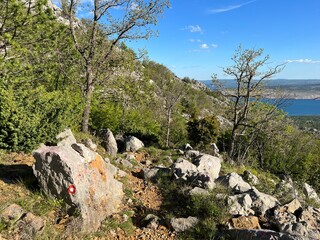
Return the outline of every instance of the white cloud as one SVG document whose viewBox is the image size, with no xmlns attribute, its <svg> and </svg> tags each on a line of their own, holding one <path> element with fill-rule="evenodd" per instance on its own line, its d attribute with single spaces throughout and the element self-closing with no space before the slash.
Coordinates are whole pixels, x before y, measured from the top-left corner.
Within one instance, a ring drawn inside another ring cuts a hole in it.
<svg viewBox="0 0 320 240">
<path fill-rule="evenodd" d="M 297 63 L 312 64 L 316 64 L 320 63 L 320 60 L 303 59 L 297 59 L 295 60 L 286 60 L 287 63 Z"/>
<path fill-rule="evenodd" d="M 198 43 L 202 42 L 201 39 L 189 39 L 190 42 L 200 42 Z"/>
<path fill-rule="evenodd" d="M 203 49 L 208 49 L 210 47 L 205 43 L 204 43 L 200 45 L 200 48 Z"/>
<path fill-rule="evenodd" d="M 219 46 L 216 44 L 211 44 L 211 47 L 216 48 Z"/>
<path fill-rule="evenodd" d="M 192 33 L 203 33 L 203 31 L 199 25 L 188 25 L 190 26 L 186 26 L 183 30 L 187 30 L 191 32 Z"/>
<path fill-rule="evenodd" d="M 241 4 L 228 6 L 226 7 L 213 9 L 209 10 L 209 13 L 213 14 L 218 13 L 226 12 L 240 8 L 243 6 L 244 6 L 251 3 L 255 2 L 257 0 L 251 0 L 253 1 L 249 1 Z"/>
</svg>

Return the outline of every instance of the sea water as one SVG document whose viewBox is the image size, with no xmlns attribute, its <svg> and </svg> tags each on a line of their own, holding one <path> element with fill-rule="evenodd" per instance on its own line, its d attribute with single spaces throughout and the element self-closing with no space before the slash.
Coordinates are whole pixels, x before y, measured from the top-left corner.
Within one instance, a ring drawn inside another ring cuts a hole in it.
<svg viewBox="0 0 320 240">
<path fill-rule="evenodd" d="M 282 105 L 284 106 L 280 106 L 281 109 L 288 113 L 289 116 L 303 116 L 320 115 L 320 100 L 304 99 L 289 99 Z"/>
</svg>

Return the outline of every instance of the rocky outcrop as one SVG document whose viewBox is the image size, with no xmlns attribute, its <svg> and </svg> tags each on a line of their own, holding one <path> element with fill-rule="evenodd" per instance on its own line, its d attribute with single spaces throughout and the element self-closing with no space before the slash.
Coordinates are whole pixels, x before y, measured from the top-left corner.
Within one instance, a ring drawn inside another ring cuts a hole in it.
<svg viewBox="0 0 320 240">
<path fill-rule="evenodd" d="M 205 154 L 201 154 L 193 158 L 193 163 L 180 157 L 172 166 L 172 171 L 176 179 L 180 179 L 189 182 L 192 186 L 212 189 L 216 186 L 214 181 L 218 178 L 221 166 L 221 159 L 210 155 Z"/>
<path fill-rule="evenodd" d="M 257 216 L 264 215 L 266 211 L 280 204 L 278 200 L 270 195 L 259 192 L 256 188 L 253 187 L 252 189 L 244 193 L 239 194 L 231 196 L 228 197 L 228 201 L 230 208 L 229 212 L 233 215 L 242 215 L 244 216 L 255 215 Z"/>
<path fill-rule="evenodd" d="M 302 207 L 300 203 L 297 199 L 295 199 L 289 203 L 282 206 L 277 207 L 274 209 L 274 213 L 272 219 L 273 223 L 277 226 L 280 232 L 287 233 L 296 236 L 301 236 L 307 239 L 320 239 L 320 229 L 319 225 L 320 221 L 320 213 L 319 209 L 317 209 L 310 207 L 302 211 Z"/>
<path fill-rule="evenodd" d="M 116 155 L 118 151 L 117 143 L 115 138 L 113 134 L 110 129 L 107 129 L 105 134 L 104 135 L 102 145 L 110 156 L 116 156 Z"/>
<path fill-rule="evenodd" d="M 122 184 L 114 178 L 114 171 L 107 164 L 100 155 L 87 148 L 82 144 L 75 143 L 73 135 L 69 132 L 58 136 L 63 136 L 63 140 L 56 146 L 42 146 L 33 153 L 36 161 L 33 167 L 34 174 L 38 180 L 39 184 L 44 192 L 50 197 L 58 199 L 63 199 L 67 206 L 70 215 L 79 210 L 80 214 L 81 230 L 87 232 L 96 231 L 100 226 L 102 220 L 113 213 L 116 212 L 123 196 Z"/>
</svg>

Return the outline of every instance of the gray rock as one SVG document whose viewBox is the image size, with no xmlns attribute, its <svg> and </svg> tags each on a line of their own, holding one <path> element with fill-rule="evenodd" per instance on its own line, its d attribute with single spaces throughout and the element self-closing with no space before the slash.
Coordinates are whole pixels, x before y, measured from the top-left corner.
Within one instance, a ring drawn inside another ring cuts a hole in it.
<svg viewBox="0 0 320 240">
<path fill-rule="evenodd" d="M 84 145 L 90 149 L 90 150 L 95 151 L 97 150 L 97 145 L 94 143 L 93 142 L 91 139 L 87 139 L 84 141 Z"/>
<path fill-rule="evenodd" d="M 126 160 L 131 161 L 136 161 L 136 158 L 134 154 L 132 153 L 125 153 L 124 155 L 126 156 Z"/>
<path fill-rule="evenodd" d="M 188 142 L 185 146 L 185 150 L 193 150 L 193 148 Z"/>
<path fill-rule="evenodd" d="M 221 184 L 229 188 L 236 193 L 243 193 L 248 191 L 252 188 L 248 183 L 244 181 L 240 175 L 234 172 L 230 173 L 225 176 L 220 177 L 218 180 Z"/>
<path fill-rule="evenodd" d="M 308 199 L 313 199 L 316 203 L 320 203 L 320 199 L 317 193 L 314 189 L 313 187 L 306 183 L 304 183 L 304 187 L 303 189 L 304 193 Z"/>
<path fill-rule="evenodd" d="M 289 234 L 281 233 L 270 230 L 264 229 L 232 229 L 230 230 L 226 230 L 223 235 L 224 235 L 229 238 L 227 239 L 238 240 L 309 240 L 303 237 L 293 236 Z"/>
<path fill-rule="evenodd" d="M 249 194 L 245 193 L 236 195 L 232 196 L 229 196 L 227 201 L 229 206 L 229 213 L 232 215 L 236 215 L 245 216 L 254 215 L 255 213 L 251 208 L 253 202 Z"/>
<path fill-rule="evenodd" d="M 146 180 L 156 180 L 160 173 L 161 174 L 171 174 L 171 169 L 161 166 L 154 166 L 156 167 L 148 168 L 143 168 L 142 170 L 143 178 Z"/>
<path fill-rule="evenodd" d="M 213 151 L 214 155 L 215 156 L 219 158 L 221 158 L 221 155 L 219 154 L 220 152 L 216 144 L 214 142 L 213 144 L 212 142 L 211 147 Z"/>
<path fill-rule="evenodd" d="M 258 216 L 260 215 L 264 215 L 267 210 L 272 208 L 280 204 L 278 200 L 275 198 L 269 195 L 260 192 L 256 189 L 253 187 L 254 188 L 244 193 L 231 196 L 228 197 L 228 204 L 230 207 L 230 211 L 229 209 L 230 214 L 235 215 L 244 215 L 242 216 L 254 215 Z"/>
<path fill-rule="evenodd" d="M 181 179 L 186 180 L 194 175 L 194 173 L 197 173 L 198 171 L 196 166 L 190 162 L 182 158 L 179 158 L 172 166 L 173 173 L 176 179 Z"/>
<path fill-rule="evenodd" d="M 217 116 L 217 119 L 221 128 L 224 129 L 229 129 L 233 126 L 232 122 L 225 118 L 221 116 Z"/>
<path fill-rule="evenodd" d="M 9 221 L 13 220 L 16 221 L 23 217 L 26 213 L 26 211 L 20 206 L 16 204 L 12 204 L 10 205 L 4 209 L 0 215 L 4 220 L 5 221 Z"/>
<path fill-rule="evenodd" d="M 259 183 L 259 179 L 256 177 L 258 176 L 256 176 L 249 171 L 247 170 L 245 170 L 243 174 L 243 179 L 249 183 L 253 185 L 258 185 Z"/>
<path fill-rule="evenodd" d="M 255 213 L 259 215 L 259 214 L 264 215 L 264 214 L 267 210 L 272 208 L 278 205 L 280 205 L 280 202 L 274 197 L 270 195 L 263 193 L 259 192 L 254 186 L 248 193 L 253 201 L 251 209 L 255 211 Z"/>
<path fill-rule="evenodd" d="M 308 206 L 307 209 L 303 210 L 300 215 L 299 218 L 300 222 L 304 222 L 307 224 L 308 232 L 308 236 L 313 238 L 316 239 L 320 239 L 320 209 L 315 208 Z"/>
<path fill-rule="evenodd" d="M 308 237 L 309 233 L 308 232 L 307 224 L 304 222 L 293 222 L 291 223 L 286 223 L 281 226 L 280 231 L 281 232 L 290 234 L 296 236 L 304 237 Z"/>
<path fill-rule="evenodd" d="M 2 219 L 6 222 L 12 221 L 12 226 L 10 226 L 10 230 L 13 239 L 34 239 L 37 232 L 41 231 L 44 226 L 45 222 L 42 218 L 24 210 L 23 208 L 16 204 L 11 204 L 11 205 L 4 209 L 0 215 Z M 1 236 L 0 234 L 0 239 L 2 239 Z"/>
<path fill-rule="evenodd" d="M 219 177 L 219 173 L 221 168 L 221 162 L 222 160 L 220 158 L 216 157 L 206 154 L 202 155 L 201 155 L 196 158 L 193 163 L 197 166 L 197 170 L 201 173 L 207 174 L 213 181 Z"/>
<path fill-rule="evenodd" d="M 215 179 L 206 172 L 205 173 L 201 172 L 198 172 L 193 174 L 192 178 L 190 178 L 190 183 L 194 183 L 191 185 L 196 186 L 203 188 L 207 188 L 211 190 L 211 189 L 215 188 L 216 184 L 215 183 Z"/>
<path fill-rule="evenodd" d="M 115 166 L 110 163 L 106 163 L 106 167 L 108 168 L 108 172 L 112 175 L 116 177 L 120 177 L 121 178 L 126 176 L 127 174 L 127 173 L 121 170 Z"/>
<path fill-rule="evenodd" d="M 291 178 L 284 178 L 277 184 L 276 185 L 276 189 L 277 195 L 281 197 L 281 196 L 286 198 L 290 197 L 291 198 L 297 198 L 299 194 L 296 188 L 295 187 L 293 182 Z"/>
<path fill-rule="evenodd" d="M 80 159 L 84 161 L 82 162 L 88 163 L 93 160 L 94 160 L 96 156 L 96 152 L 93 151 L 88 148 L 85 145 L 81 144 L 75 143 L 70 146 L 75 150 L 75 151 L 79 153 L 82 158 Z"/>
<path fill-rule="evenodd" d="M 159 168 L 143 168 L 142 170 L 143 178 L 146 180 L 154 179 L 156 176 L 159 170 Z"/>
<path fill-rule="evenodd" d="M 102 145 L 110 156 L 116 156 L 118 149 L 116 139 L 115 139 L 113 134 L 110 129 L 107 129 L 106 133 L 104 135 L 104 139 L 102 143 Z"/>
<path fill-rule="evenodd" d="M 35 231 L 36 232 L 40 231 L 44 226 L 45 222 L 42 218 L 33 214 L 29 212 L 28 212 L 23 219 L 23 220 L 27 225 L 32 227 Z"/>
<path fill-rule="evenodd" d="M 57 145 L 60 146 L 71 146 L 71 145 L 76 143 L 76 140 L 71 130 L 70 129 L 66 129 L 55 137 L 59 141 Z"/>
<path fill-rule="evenodd" d="M 189 150 L 185 152 L 185 157 L 189 159 L 193 159 L 199 156 L 200 154 L 200 152 L 196 150 Z"/>
<path fill-rule="evenodd" d="M 64 200 L 67 205 L 69 214 L 73 214 L 78 208 L 82 222 L 81 231 L 88 232 L 96 231 L 100 226 L 102 220 L 117 211 L 123 196 L 122 183 L 118 182 L 114 177 L 114 172 L 110 171 L 106 164 L 100 155 L 96 154 L 94 158 L 85 160 L 80 154 L 71 147 L 61 146 L 56 146 L 52 147 L 46 146 L 42 146 L 33 153 L 36 160 L 33 169 L 35 175 L 43 191 L 50 197 Z M 73 193 L 70 188 L 74 189 Z"/>
<path fill-rule="evenodd" d="M 138 150 L 143 147 L 144 147 L 144 145 L 142 141 L 141 141 L 137 138 L 133 136 L 130 136 L 125 139 L 125 151 L 130 152 L 134 152 Z"/>
<path fill-rule="evenodd" d="M 126 168 L 133 168 L 133 164 L 129 161 L 126 159 L 119 158 L 115 160 L 116 163 L 125 167 Z"/>
<path fill-rule="evenodd" d="M 188 218 L 172 218 L 170 222 L 171 225 L 173 229 L 177 232 L 182 232 L 190 229 L 194 227 L 198 224 L 199 221 L 198 218 L 189 216 Z"/>
<path fill-rule="evenodd" d="M 195 195 L 208 196 L 210 194 L 209 191 L 206 190 L 202 188 L 196 187 L 195 187 L 191 190 L 190 190 L 189 194 L 193 196 Z"/>
<path fill-rule="evenodd" d="M 160 224 L 160 218 L 157 216 L 153 214 L 149 214 L 141 221 L 141 225 L 144 227 L 145 227 L 156 230 Z"/>
</svg>

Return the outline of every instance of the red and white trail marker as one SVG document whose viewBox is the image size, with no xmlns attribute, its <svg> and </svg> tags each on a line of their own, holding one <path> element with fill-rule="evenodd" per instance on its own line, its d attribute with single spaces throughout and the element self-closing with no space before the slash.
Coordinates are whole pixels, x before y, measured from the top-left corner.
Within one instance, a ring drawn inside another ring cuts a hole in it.
<svg viewBox="0 0 320 240">
<path fill-rule="evenodd" d="M 74 195 L 76 193 L 76 189 L 75 185 L 71 184 L 68 189 L 69 194 Z"/>
</svg>

